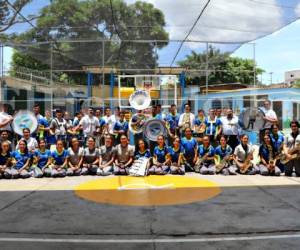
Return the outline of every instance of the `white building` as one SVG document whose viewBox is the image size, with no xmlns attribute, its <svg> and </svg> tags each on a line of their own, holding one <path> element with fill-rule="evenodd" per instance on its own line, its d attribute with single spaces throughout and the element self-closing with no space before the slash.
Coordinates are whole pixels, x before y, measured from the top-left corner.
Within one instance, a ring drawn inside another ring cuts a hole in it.
<svg viewBox="0 0 300 250">
<path fill-rule="evenodd" d="M 285 83 L 289 84 L 293 84 L 298 80 L 300 80 L 300 69 L 298 70 L 293 70 L 285 72 Z"/>
</svg>

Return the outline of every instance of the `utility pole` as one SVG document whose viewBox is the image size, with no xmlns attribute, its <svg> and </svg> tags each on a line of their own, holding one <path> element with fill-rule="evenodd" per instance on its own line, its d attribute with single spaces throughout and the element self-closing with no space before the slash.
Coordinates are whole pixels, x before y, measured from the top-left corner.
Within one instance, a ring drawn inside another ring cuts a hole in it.
<svg viewBox="0 0 300 250">
<path fill-rule="evenodd" d="M 270 83 L 272 86 L 273 82 L 273 73 L 275 72 L 269 72 L 270 76 Z"/>
</svg>

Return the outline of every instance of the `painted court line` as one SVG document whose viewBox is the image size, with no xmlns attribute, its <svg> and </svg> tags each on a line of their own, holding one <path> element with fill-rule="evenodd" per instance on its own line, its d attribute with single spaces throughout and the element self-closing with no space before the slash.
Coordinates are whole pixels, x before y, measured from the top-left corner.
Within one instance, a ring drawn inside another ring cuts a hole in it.
<svg viewBox="0 0 300 250">
<path fill-rule="evenodd" d="M 0 242 L 22 242 L 45 243 L 87 243 L 94 244 L 99 243 L 110 244 L 118 244 L 123 243 L 121 244 L 146 243 L 187 243 L 208 242 L 212 242 L 235 241 L 250 241 L 257 240 L 286 239 L 290 239 L 294 238 L 295 239 L 300 238 L 300 234 L 290 234 L 288 235 L 275 235 L 253 236 L 229 237 L 204 238 L 174 238 L 152 239 L 79 239 L 57 238 L 51 238 L 47 239 L 39 238 L 17 238 L 1 237 Z"/>
</svg>

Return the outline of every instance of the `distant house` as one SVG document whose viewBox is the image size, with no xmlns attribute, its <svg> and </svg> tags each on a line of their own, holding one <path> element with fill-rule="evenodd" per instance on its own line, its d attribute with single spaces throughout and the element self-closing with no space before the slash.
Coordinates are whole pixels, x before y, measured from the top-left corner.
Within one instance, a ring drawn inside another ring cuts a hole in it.
<svg viewBox="0 0 300 250">
<path fill-rule="evenodd" d="M 236 114 L 240 114 L 242 110 L 248 107 L 262 107 L 264 99 L 270 99 L 273 108 L 278 115 L 279 125 L 283 128 L 289 128 L 289 122 L 293 119 L 300 120 L 300 88 L 296 88 L 290 87 L 285 84 L 277 84 L 273 85 L 254 88 L 245 88 L 230 90 L 218 90 L 211 88 L 209 88 L 208 94 L 200 90 L 193 98 L 194 101 L 193 105 L 195 110 L 203 108 L 206 112 L 210 108 L 232 108 Z"/>
</svg>

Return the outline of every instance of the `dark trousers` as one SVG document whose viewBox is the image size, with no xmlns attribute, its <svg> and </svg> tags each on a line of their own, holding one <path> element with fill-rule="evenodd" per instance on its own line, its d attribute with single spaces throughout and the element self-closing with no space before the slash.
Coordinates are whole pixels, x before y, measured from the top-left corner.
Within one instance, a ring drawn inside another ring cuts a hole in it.
<svg viewBox="0 0 300 250">
<path fill-rule="evenodd" d="M 233 152 L 235 149 L 239 144 L 239 140 L 237 135 L 228 135 L 230 136 L 226 136 L 228 137 L 228 142 L 227 140 L 228 145 L 232 148 Z"/>
<path fill-rule="evenodd" d="M 300 163 L 299 159 L 295 159 L 290 161 L 285 165 L 285 175 L 287 176 L 291 176 L 293 172 L 294 167 L 295 168 L 295 172 L 298 177 L 300 176 Z"/>
</svg>

